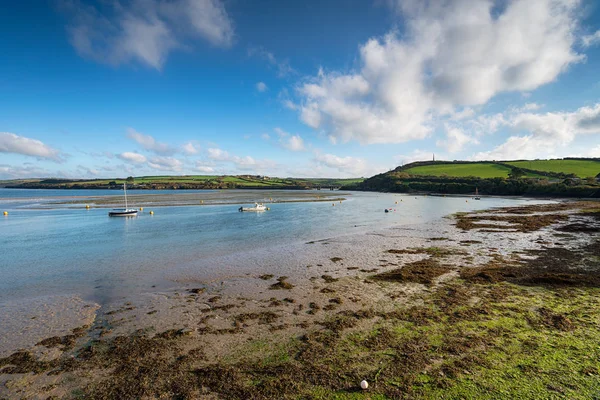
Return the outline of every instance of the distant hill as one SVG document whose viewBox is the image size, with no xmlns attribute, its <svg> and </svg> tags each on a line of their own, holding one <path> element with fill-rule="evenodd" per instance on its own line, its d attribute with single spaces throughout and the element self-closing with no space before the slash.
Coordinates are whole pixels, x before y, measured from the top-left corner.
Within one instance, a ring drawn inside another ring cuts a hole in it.
<svg viewBox="0 0 600 400">
<path fill-rule="evenodd" d="M 188 175 L 184 176 L 148 176 L 108 179 L 79 180 L 67 179 L 37 179 L 0 181 L 0 187 L 14 188 L 69 189 L 120 189 L 125 182 L 132 189 L 260 189 L 304 189 L 339 188 L 343 186 L 362 182 L 364 178 L 344 179 L 306 178 L 280 178 L 256 175 L 239 175 L 235 176 L 225 175 L 221 176 L 213 175 Z"/>
<path fill-rule="evenodd" d="M 600 197 L 600 159 L 571 159 L 537 160 L 519 160 L 502 162 L 490 161 L 475 162 L 463 161 L 431 161 L 410 163 L 385 173 L 374 176 L 352 186 L 353 189 L 409 193 L 414 192 L 450 194 L 473 194 L 477 189 L 481 194 L 496 195 L 516 195 L 578 197 Z"/>
<path fill-rule="evenodd" d="M 573 174 L 580 178 L 595 177 L 600 173 L 600 159 L 570 159 L 539 160 L 523 161 L 515 161 L 505 162 L 507 164 L 521 168 L 540 171 L 561 173 L 568 174 Z"/>
<path fill-rule="evenodd" d="M 396 169 L 396 171 L 402 171 L 414 175 L 465 177 L 470 176 L 484 178 L 493 178 L 498 177 L 507 178 L 514 167 L 522 169 L 526 176 L 534 178 L 543 176 L 547 176 L 559 178 L 572 177 L 584 178 L 593 177 L 600 173 L 600 159 L 577 159 L 570 158 L 566 159 L 538 160 L 523 160 L 499 162 L 490 161 L 476 162 L 457 161 L 451 162 L 444 161 L 418 162 L 405 165 Z"/>
</svg>

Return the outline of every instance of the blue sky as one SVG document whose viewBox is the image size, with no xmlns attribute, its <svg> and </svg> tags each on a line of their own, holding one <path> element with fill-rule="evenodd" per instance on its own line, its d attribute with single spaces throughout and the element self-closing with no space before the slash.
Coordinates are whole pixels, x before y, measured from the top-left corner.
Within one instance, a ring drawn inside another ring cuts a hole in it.
<svg viewBox="0 0 600 400">
<path fill-rule="evenodd" d="M 437 159 L 528 159 L 573 156 L 600 158 L 600 5 L 590 0 L 455 0 L 293 1 L 207 0 L 98 0 L 26 0 L 9 4 L 0 15 L 0 178 L 53 177 L 81 178 L 175 174 L 264 174 L 274 176 L 323 177 L 369 176 L 411 161 L 430 159 L 434 152 Z"/>
</svg>

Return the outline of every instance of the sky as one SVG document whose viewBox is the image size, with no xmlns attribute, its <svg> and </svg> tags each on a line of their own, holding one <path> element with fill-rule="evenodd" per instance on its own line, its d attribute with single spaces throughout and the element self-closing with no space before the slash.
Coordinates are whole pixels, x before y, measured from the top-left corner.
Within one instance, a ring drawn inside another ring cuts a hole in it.
<svg viewBox="0 0 600 400">
<path fill-rule="evenodd" d="M 206 0 L 23 0 L 3 4 L 0 20 L 0 179 L 53 177 L 68 178 L 106 178 L 131 176 L 253 174 L 284 177 L 367 177 L 413 161 L 435 160 L 497 160 L 600 156 L 600 3 L 593 0 Z"/>
</svg>

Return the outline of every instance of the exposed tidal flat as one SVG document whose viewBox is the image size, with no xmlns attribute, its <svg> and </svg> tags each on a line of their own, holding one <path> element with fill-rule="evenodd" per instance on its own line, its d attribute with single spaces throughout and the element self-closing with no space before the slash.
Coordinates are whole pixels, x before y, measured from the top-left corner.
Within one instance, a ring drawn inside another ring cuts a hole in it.
<svg viewBox="0 0 600 400">
<path fill-rule="evenodd" d="M 201 207 L 164 207 L 151 218 L 144 214 L 134 220 L 109 220 L 105 210 L 32 210 L 11 212 L 0 229 L 3 249 L 18 245 L 18 240 L 6 242 L 8 235 L 39 244 L 8 255 L 18 268 L 2 265 L 2 273 L 13 280 L 2 288 L 1 309 L 12 325 L 0 333 L 4 339 L 0 363 L 0 397 L 17 398 L 373 398 L 590 398 L 600 393 L 600 289 L 600 223 L 597 202 L 566 203 L 500 199 L 443 198 L 348 192 L 337 202 L 275 204 L 263 215 L 238 213 L 230 204 Z M 17 326 L 20 319 L 29 330 L 39 328 L 37 335 L 16 345 L 12 337 L 29 337 Z M 67 267 L 54 262 L 54 252 L 44 247 L 53 241 Z M 58 293 L 65 301 L 53 312 L 50 298 Z M 57 318 L 49 318 L 56 326 L 43 323 L 44 311 L 56 313 Z M 371 383 L 365 393 L 358 386 L 363 378 Z M 40 299 L 49 308 L 32 307 Z"/>
</svg>

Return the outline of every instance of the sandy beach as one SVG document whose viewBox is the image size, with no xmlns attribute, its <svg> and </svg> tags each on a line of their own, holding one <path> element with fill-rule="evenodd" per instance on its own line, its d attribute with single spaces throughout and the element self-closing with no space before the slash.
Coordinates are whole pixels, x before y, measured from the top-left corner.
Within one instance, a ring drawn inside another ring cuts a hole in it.
<svg viewBox="0 0 600 400">
<path fill-rule="evenodd" d="M 298 244 L 271 253 L 267 248 L 248 252 L 245 257 L 204 259 L 198 262 L 219 267 L 210 279 L 198 279 L 193 270 L 180 269 L 170 277 L 173 289 L 149 292 L 103 305 L 71 297 L 46 297 L 8 306 L 13 316 L 0 322 L 0 398 L 229 398 L 431 398 L 440 397 L 538 398 L 543 395 L 583 399 L 599 393 L 600 284 L 600 206 L 593 202 L 566 202 L 554 204 L 507 208 L 449 216 L 431 223 L 368 231 Z M 365 392 L 358 384 L 365 378 L 371 384 Z"/>
</svg>

